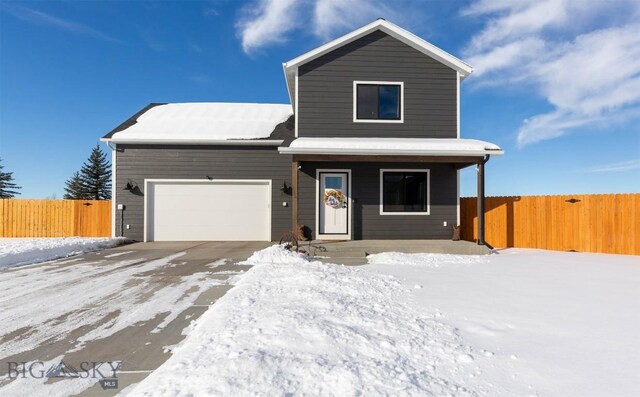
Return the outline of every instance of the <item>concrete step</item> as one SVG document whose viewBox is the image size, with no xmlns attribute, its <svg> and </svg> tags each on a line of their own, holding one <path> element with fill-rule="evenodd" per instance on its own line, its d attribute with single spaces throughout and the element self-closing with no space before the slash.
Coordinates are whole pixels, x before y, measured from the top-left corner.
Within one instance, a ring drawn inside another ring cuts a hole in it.
<svg viewBox="0 0 640 397">
<path fill-rule="evenodd" d="M 480 246 L 474 243 L 465 241 L 435 240 L 359 240 L 355 241 L 343 241 L 337 242 L 317 241 L 305 242 L 300 244 L 300 248 L 313 255 L 322 256 L 332 258 L 352 258 L 365 257 L 366 253 L 371 254 L 386 252 L 421 253 L 437 253 L 463 255 L 485 255 L 490 253 L 490 249 L 485 246 Z"/>
</svg>

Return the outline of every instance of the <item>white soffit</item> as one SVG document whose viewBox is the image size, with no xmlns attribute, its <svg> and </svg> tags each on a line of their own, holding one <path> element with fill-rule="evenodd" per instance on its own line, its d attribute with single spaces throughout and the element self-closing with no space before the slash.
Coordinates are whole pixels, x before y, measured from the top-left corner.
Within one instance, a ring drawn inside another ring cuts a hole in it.
<svg viewBox="0 0 640 397">
<path fill-rule="evenodd" d="M 411 138 L 298 138 L 292 142 L 289 147 L 280 147 L 279 152 L 285 154 L 314 154 L 337 155 L 411 155 L 434 156 L 470 156 L 501 155 L 505 152 L 498 146 L 492 143 L 473 139 Z"/>
</svg>

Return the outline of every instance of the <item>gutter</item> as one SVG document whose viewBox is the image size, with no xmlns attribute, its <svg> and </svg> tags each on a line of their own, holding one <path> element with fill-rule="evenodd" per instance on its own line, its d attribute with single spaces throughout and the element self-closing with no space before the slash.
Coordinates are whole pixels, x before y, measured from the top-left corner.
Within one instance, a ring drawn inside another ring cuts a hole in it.
<svg viewBox="0 0 640 397">
<path fill-rule="evenodd" d="M 285 141 L 283 140 L 253 139 L 237 140 L 226 140 L 204 139 L 193 139 L 189 140 L 185 139 L 128 139 L 124 138 L 120 139 L 116 138 L 117 139 L 101 138 L 102 142 L 118 144 L 160 145 L 196 145 L 237 146 L 279 146 Z"/>
<path fill-rule="evenodd" d="M 504 151 L 500 149 L 468 150 L 413 150 L 399 149 L 393 150 L 371 149 L 333 148 L 335 149 L 317 148 L 278 147 L 278 151 L 282 154 L 307 154 L 330 155 L 389 155 L 412 156 L 478 156 L 503 155 Z"/>
</svg>

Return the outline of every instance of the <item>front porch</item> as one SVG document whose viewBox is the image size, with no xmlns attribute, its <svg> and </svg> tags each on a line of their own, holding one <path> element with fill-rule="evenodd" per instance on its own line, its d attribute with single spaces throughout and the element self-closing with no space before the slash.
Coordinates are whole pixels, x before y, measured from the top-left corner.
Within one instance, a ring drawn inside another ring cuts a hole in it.
<svg viewBox="0 0 640 397">
<path fill-rule="evenodd" d="M 452 227 L 460 224 L 459 201 L 459 170 L 476 164 L 478 171 L 479 244 L 484 246 L 484 165 L 492 155 L 502 155 L 502 150 L 495 145 L 482 141 L 458 139 L 374 138 L 297 138 L 287 147 L 279 147 L 279 153 L 292 155 L 292 230 L 297 230 L 299 225 L 304 225 L 308 238 L 320 240 L 442 240 L 452 237 Z M 328 202 L 327 196 L 336 195 L 336 200 Z"/>
<path fill-rule="evenodd" d="M 320 261 L 327 263 L 334 263 L 348 265 L 363 265 L 367 263 L 366 255 L 386 252 L 419 253 L 431 253 L 461 255 L 488 255 L 491 250 L 485 246 L 466 241 L 438 240 L 362 240 L 340 241 L 315 241 L 301 242 L 299 247 L 311 255 L 317 256 Z"/>
</svg>

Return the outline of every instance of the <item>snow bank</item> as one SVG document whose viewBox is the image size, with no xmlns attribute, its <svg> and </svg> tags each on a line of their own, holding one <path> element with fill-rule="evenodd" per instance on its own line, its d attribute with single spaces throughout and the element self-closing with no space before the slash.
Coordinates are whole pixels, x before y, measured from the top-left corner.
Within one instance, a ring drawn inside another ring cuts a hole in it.
<svg viewBox="0 0 640 397">
<path fill-rule="evenodd" d="M 197 320 L 184 341 L 174 349 L 172 357 L 135 388 L 129 395 L 162 396 L 189 395 L 446 395 L 472 396 L 479 394 L 498 396 L 519 394 L 511 390 L 505 391 L 482 380 L 479 376 L 485 367 L 490 367 L 492 358 L 463 343 L 455 328 L 438 321 L 435 314 L 427 313 L 410 303 L 411 292 L 402 286 L 395 278 L 352 267 L 311 262 L 277 245 L 254 254 L 247 262 L 254 265 L 230 291 Z"/>
<path fill-rule="evenodd" d="M 281 104 L 224 103 L 172 103 L 153 107 L 140 116 L 135 124 L 128 128 L 113 135 L 112 139 L 116 141 L 120 139 L 133 140 L 219 140 L 268 138 L 273 131 L 275 126 L 287 120 L 292 114 L 291 105 Z"/>
<path fill-rule="evenodd" d="M 280 245 L 275 245 L 256 252 L 255 252 L 245 261 L 240 264 L 257 265 L 268 263 L 273 264 L 297 264 L 306 262 L 308 258 L 305 254 L 297 253 L 285 249 Z"/>
<path fill-rule="evenodd" d="M 69 256 L 114 247 L 122 244 L 127 240 L 123 238 L 87 238 L 73 237 L 71 238 L 0 238 L 0 269 L 22 265 L 46 261 Z"/>
</svg>

